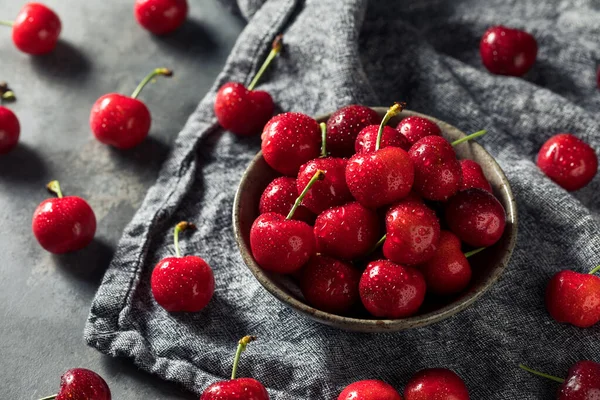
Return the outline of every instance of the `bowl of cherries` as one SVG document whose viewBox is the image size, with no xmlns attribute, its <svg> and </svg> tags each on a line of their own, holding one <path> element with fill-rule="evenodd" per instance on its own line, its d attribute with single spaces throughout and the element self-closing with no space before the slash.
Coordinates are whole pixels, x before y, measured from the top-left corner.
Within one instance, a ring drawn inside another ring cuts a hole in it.
<svg viewBox="0 0 600 400">
<path fill-rule="evenodd" d="M 508 264 L 517 237 L 517 209 L 507 178 L 492 156 L 473 140 L 486 131 L 467 135 L 451 125 L 432 117 L 403 109 L 403 102 L 388 108 L 351 105 L 315 119 L 300 113 L 288 112 L 273 117 L 263 128 L 261 149 L 243 175 L 234 201 L 233 222 L 236 238 L 243 260 L 261 285 L 275 297 L 296 311 L 319 322 L 346 330 L 366 332 L 398 331 L 420 327 L 448 318 L 471 305 L 498 279 Z"/>
</svg>

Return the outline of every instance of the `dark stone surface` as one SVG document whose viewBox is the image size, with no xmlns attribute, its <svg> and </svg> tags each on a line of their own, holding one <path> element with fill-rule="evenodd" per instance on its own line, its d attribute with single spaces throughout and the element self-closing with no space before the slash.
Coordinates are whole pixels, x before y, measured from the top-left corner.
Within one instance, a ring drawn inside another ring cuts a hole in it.
<svg viewBox="0 0 600 400">
<path fill-rule="evenodd" d="M 153 37 L 138 25 L 133 16 L 133 0 L 70 1 L 45 0 L 61 17 L 63 25 L 62 40 L 55 52 L 43 57 L 33 58 L 19 52 L 12 44 L 9 28 L 0 27 L 0 80 L 9 81 L 19 100 L 9 106 L 18 115 L 22 128 L 20 145 L 11 154 L 0 157 L 0 315 L 0 393 L 7 399 L 36 399 L 56 392 L 61 374 L 71 367 L 84 367 L 97 371 L 108 381 L 115 399 L 167 399 L 196 398 L 177 387 L 139 370 L 128 360 L 111 359 L 84 345 L 82 334 L 90 304 L 123 229 L 142 200 L 187 118 L 212 84 L 243 25 L 215 0 L 190 0 L 190 18 L 180 30 L 166 38 Z M 153 124 L 149 138 L 136 149 L 118 152 L 93 140 L 88 123 L 91 105 L 100 95 L 110 92 L 131 93 L 140 79 L 154 67 L 171 67 L 176 72 L 172 79 L 160 79 L 147 87 L 140 97 L 153 113 Z M 75 254 L 55 256 L 43 251 L 31 233 L 31 216 L 37 204 L 47 197 L 44 186 L 51 178 L 60 180 L 65 193 L 85 197 L 96 213 L 98 225 L 95 241 L 87 248 Z M 14 18 L 24 1 L 0 0 L 1 19 Z"/>
</svg>

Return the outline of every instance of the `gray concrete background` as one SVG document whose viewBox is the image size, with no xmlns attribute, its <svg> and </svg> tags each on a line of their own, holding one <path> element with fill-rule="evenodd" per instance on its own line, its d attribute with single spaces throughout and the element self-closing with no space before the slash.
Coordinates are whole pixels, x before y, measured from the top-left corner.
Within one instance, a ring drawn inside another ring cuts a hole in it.
<svg viewBox="0 0 600 400">
<path fill-rule="evenodd" d="M 152 183 L 176 136 L 219 72 L 243 24 L 214 0 L 190 0 L 190 18 L 178 32 L 165 38 L 154 37 L 139 26 L 133 16 L 133 0 L 42 0 L 59 14 L 63 23 L 62 40 L 55 52 L 47 56 L 34 58 L 19 52 L 12 44 L 10 28 L 0 27 L 0 81 L 6 80 L 17 94 L 18 102 L 7 105 L 19 116 L 22 130 L 20 144 L 13 152 L 0 158 L 0 393 L 4 399 L 37 399 L 57 392 L 60 375 L 69 368 L 86 367 L 99 373 L 108 381 L 114 399 L 191 399 L 195 396 L 138 369 L 128 360 L 111 359 L 86 346 L 82 334 L 90 304 L 123 229 L 129 221 Z M 43 185 L 53 179 L 59 179 L 65 194 L 83 196 L 94 209 L 98 222 L 95 242 L 80 252 L 62 256 L 51 255 L 40 247 L 31 233 L 31 216 L 38 203 L 48 197 Z M 154 118 L 149 138 L 135 149 L 121 152 L 101 144 L 92 137 L 88 122 L 90 109 L 97 97 L 110 92 L 131 93 L 139 81 L 154 67 L 170 67 L 176 76 L 148 85 L 140 97 L 148 106 Z M 26 1 L 0 0 L 0 19 L 13 19 Z"/>
</svg>

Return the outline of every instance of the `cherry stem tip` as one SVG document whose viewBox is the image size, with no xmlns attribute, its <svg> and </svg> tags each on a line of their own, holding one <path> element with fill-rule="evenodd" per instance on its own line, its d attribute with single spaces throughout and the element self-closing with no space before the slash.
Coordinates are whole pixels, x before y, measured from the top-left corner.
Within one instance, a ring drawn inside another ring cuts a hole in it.
<svg viewBox="0 0 600 400">
<path fill-rule="evenodd" d="M 269 54 L 247 88 L 251 92 L 256 86 L 264 73 L 273 60 L 281 51 L 283 47 L 282 41 L 283 37 L 282 35 L 278 35 L 274 40 L 272 44 L 272 48 Z"/>
<path fill-rule="evenodd" d="M 455 146 L 462 143 L 476 138 L 484 135 L 488 132 L 485 130 L 481 130 L 479 131 L 471 134 L 454 141 L 450 145 Z"/>
<path fill-rule="evenodd" d="M 162 76 L 169 77 L 173 76 L 173 71 L 167 68 L 156 68 L 143 79 L 138 85 L 134 91 L 131 96 L 134 100 L 137 98 L 143 89 L 154 77 L 158 76 Z"/>
<path fill-rule="evenodd" d="M 59 181 L 55 180 L 53 180 L 46 185 L 46 188 L 52 193 L 57 195 L 59 199 L 60 198 L 63 198 L 63 194 L 60 187 Z"/>
<path fill-rule="evenodd" d="M 174 245 L 177 258 L 178 257 L 180 257 L 179 240 L 179 233 L 182 231 L 189 229 L 196 229 L 196 225 L 190 222 L 182 221 L 177 224 L 174 229 Z"/>
<path fill-rule="evenodd" d="M 295 201 L 295 203 L 286 217 L 286 221 L 292 219 L 293 215 L 295 214 L 296 210 L 300 205 L 302 201 L 310 189 L 316 181 L 325 179 L 325 172 L 321 170 L 317 170 L 304 189 Z"/>
<path fill-rule="evenodd" d="M 382 138 L 383 131 L 385 126 L 386 126 L 390 119 L 397 115 L 406 107 L 406 103 L 402 102 L 395 102 L 387 111 L 380 124 L 377 137 L 375 151 L 379 150 Z"/>
<path fill-rule="evenodd" d="M 522 364 L 519 364 L 519 367 L 524 370 L 535 375 L 549 379 L 559 383 L 564 383 L 564 379 L 554 376 L 537 371 L 530 368 Z"/>
<path fill-rule="evenodd" d="M 54 399 L 59 395 L 57 394 L 49 396 L 39 399 L 40 400 L 50 400 Z"/>
<path fill-rule="evenodd" d="M 258 338 L 255 336 L 244 336 L 238 343 L 238 345 L 236 353 L 234 359 L 232 371 L 231 380 L 233 380 L 236 378 L 239 361 L 241 356 L 242 352 L 246 350 L 247 345 L 251 342 L 255 341 Z"/>
</svg>

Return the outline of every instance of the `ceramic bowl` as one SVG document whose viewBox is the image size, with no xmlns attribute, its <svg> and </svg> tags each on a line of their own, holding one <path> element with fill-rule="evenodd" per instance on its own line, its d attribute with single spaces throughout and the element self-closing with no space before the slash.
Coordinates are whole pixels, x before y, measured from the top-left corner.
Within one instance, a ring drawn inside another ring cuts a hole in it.
<svg viewBox="0 0 600 400">
<path fill-rule="evenodd" d="M 261 269 L 252 257 L 249 241 L 249 233 L 253 222 L 258 216 L 258 207 L 260 196 L 266 187 L 278 174 L 268 166 L 259 152 L 249 165 L 242 178 L 235 199 L 233 209 L 233 225 L 237 243 L 243 260 L 260 284 L 277 299 L 302 315 L 324 324 L 345 330 L 363 332 L 384 332 L 399 331 L 426 326 L 446 319 L 469 307 L 495 283 L 508 265 L 517 238 L 517 208 L 508 180 L 500 167 L 491 155 L 481 146 L 475 142 L 466 142 L 455 147 L 458 159 L 472 159 L 480 164 L 493 189 L 495 195 L 506 209 L 506 227 L 502 238 L 494 245 L 469 259 L 473 270 L 473 276 L 469 287 L 458 296 L 438 303 L 426 300 L 419 313 L 408 318 L 398 319 L 378 319 L 365 314 L 353 317 L 331 314 L 314 308 L 306 303 L 296 283 L 289 277 L 267 272 Z M 437 123 L 448 140 L 453 141 L 465 135 L 462 131 L 436 118 L 410 111 L 405 110 L 390 122 L 389 126 L 395 126 L 400 119 L 409 116 L 420 116 L 425 117 Z M 388 108 L 373 107 L 382 117 Z M 330 115 L 325 115 L 316 119 L 320 122 L 326 121 Z"/>
</svg>

